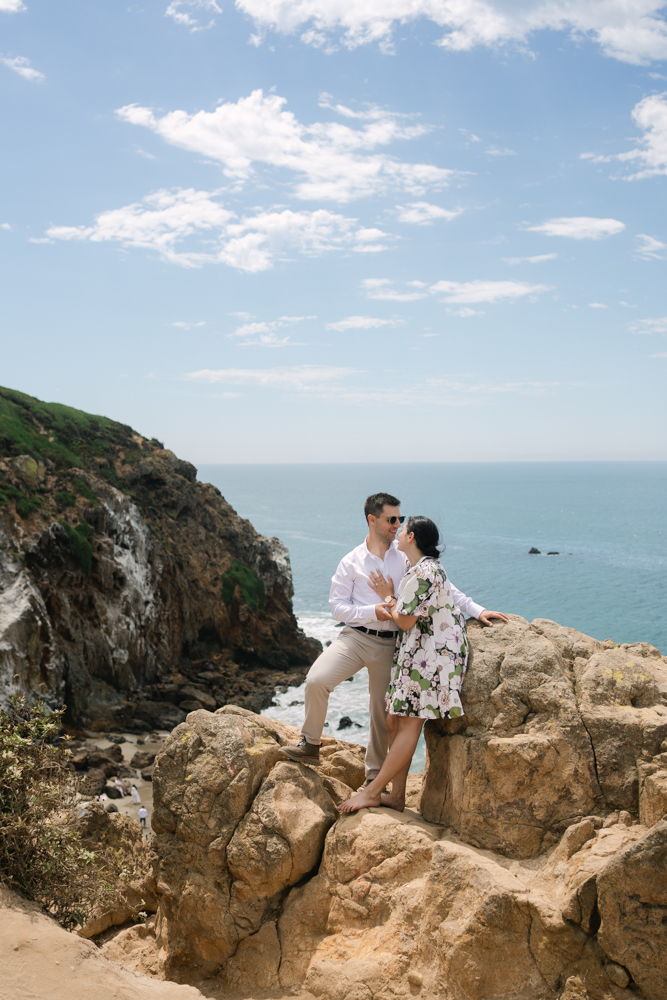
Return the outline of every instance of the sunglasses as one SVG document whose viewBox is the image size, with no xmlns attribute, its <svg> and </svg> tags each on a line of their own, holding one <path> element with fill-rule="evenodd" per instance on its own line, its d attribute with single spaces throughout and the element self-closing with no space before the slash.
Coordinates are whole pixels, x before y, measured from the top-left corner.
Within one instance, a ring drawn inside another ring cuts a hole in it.
<svg viewBox="0 0 667 1000">
<path fill-rule="evenodd" d="M 389 524 L 393 525 L 397 523 L 403 524 L 405 520 L 405 516 L 386 516 Z"/>
</svg>

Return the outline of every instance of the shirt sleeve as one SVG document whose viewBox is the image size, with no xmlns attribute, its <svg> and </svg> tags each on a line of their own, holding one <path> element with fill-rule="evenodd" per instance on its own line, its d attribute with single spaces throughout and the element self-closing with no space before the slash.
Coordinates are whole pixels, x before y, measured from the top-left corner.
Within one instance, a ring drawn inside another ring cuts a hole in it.
<svg viewBox="0 0 667 1000">
<path fill-rule="evenodd" d="M 366 606 L 353 604 L 352 595 L 354 580 L 354 570 L 344 558 L 340 563 L 332 579 L 329 600 L 333 618 L 348 625 L 354 625 L 376 620 L 375 605 Z"/>
<path fill-rule="evenodd" d="M 451 596 L 453 602 L 459 610 L 471 617 L 479 619 L 479 615 L 484 611 L 484 607 L 476 603 L 457 588 L 450 579 Z"/>
<path fill-rule="evenodd" d="M 428 617 L 433 595 L 440 583 L 436 575 L 423 570 L 417 569 L 407 581 L 403 591 L 397 599 L 397 604 L 395 609 L 397 613 L 409 616 Z"/>
</svg>

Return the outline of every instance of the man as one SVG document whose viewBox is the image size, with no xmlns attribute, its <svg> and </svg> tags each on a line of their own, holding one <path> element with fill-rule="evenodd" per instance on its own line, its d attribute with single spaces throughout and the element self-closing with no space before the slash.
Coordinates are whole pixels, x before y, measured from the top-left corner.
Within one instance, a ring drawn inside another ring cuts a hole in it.
<svg viewBox="0 0 667 1000">
<path fill-rule="evenodd" d="M 391 578 L 396 589 L 408 566 L 405 556 L 398 550 L 395 538 L 404 518 L 400 514 L 400 501 L 388 493 L 377 493 L 367 498 L 364 509 L 369 531 L 365 541 L 342 559 L 332 579 L 329 601 L 334 619 L 345 624 L 339 636 L 317 659 L 308 671 L 305 690 L 305 717 L 301 739 L 296 746 L 282 747 L 282 753 L 291 760 L 317 765 L 320 761 L 319 749 L 330 694 L 337 685 L 351 677 L 365 666 L 369 670 L 370 730 L 365 760 L 366 784 L 377 776 L 387 753 L 388 737 L 385 702 L 396 645 L 397 625 L 370 585 L 370 572 L 381 571 L 385 579 Z M 462 612 L 491 626 L 490 618 L 508 619 L 505 614 L 485 610 L 452 585 L 455 603 Z"/>
</svg>

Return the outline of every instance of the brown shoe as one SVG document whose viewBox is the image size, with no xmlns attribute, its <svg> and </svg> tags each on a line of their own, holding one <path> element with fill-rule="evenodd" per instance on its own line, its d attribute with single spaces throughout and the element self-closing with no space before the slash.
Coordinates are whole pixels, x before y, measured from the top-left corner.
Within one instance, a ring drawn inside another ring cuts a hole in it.
<svg viewBox="0 0 667 1000">
<path fill-rule="evenodd" d="M 296 746 L 288 746 L 279 748 L 282 754 L 292 761 L 309 764 L 317 766 L 321 764 L 320 757 L 320 745 L 311 744 L 303 736 Z"/>
</svg>

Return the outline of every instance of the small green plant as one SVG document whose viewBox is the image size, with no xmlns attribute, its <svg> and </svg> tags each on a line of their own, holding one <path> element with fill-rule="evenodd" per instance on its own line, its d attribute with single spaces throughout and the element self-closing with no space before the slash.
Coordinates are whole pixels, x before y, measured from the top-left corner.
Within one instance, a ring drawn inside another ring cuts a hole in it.
<svg viewBox="0 0 667 1000">
<path fill-rule="evenodd" d="M 57 491 L 54 496 L 59 507 L 74 507 L 76 502 L 76 497 L 71 493 L 67 491 Z"/>
<path fill-rule="evenodd" d="M 44 502 L 41 498 L 27 495 L 22 493 L 16 500 L 16 510 L 22 519 L 25 519 L 42 506 Z"/>
<path fill-rule="evenodd" d="M 86 576 L 90 575 L 92 563 L 92 547 L 89 540 L 91 530 L 89 525 L 84 522 L 74 527 L 65 520 L 60 520 L 60 523 L 64 528 L 67 534 L 69 546 L 79 565 Z"/>
<path fill-rule="evenodd" d="M 60 737 L 62 711 L 51 712 L 42 701 L 30 706 L 23 694 L 11 697 L 8 711 L 0 710 L 0 881 L 40 905 L 69 929 L 85 921 L 93 910 L 112 909 L 122 897 L 122 883 L 135 877 L 146 860 L 140 850 L 131 855 L 124 843 L 100 844 L 84 838 L 82 827 L 77 824 L 77 775 L 67 766 L 71 753 L 67 747 L 67 737 Z"/>
<path fill-rule="evenodd" d="M 82 478 L 77 478 L 72 485 L 75 492 L 90 502 L 94 504 L 97 502 L 95 494 L 87 482 Z"/>
<path fill-rule="evenodd" d="M 11 484 L 6 484 L 0 487 L 0 506 L 6 506 L 10 499 L 22 496 L 22 492 Z"/>
<path fill-rule="evenodd" d="M 117 481 L 117 475 L 115 469 L 111 467 L 99 469 L 99 475 L 104 478 L 108 481 L 114 483 Z"/>
<path fill-rule="evenodd" d="M 263 615 L 265 604 L 265 588 L 259 577 L 251 568 L 237 560 L 233 560 L 229 570 L 222 576 L 222 596 L 225 603 L 228 607 L 232 603 L 236 586 L 238 585 L 244 602 L 254 610 L 259 610 Z"/>
</svg>

